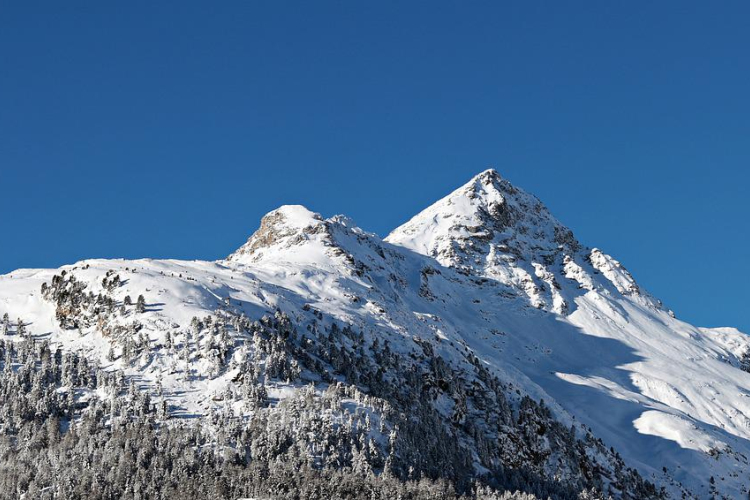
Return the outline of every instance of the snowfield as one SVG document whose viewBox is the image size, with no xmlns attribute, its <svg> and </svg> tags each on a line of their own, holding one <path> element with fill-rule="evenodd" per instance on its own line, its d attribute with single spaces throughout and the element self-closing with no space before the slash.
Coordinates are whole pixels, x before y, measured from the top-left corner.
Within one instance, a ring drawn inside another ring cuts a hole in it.
<svg viewBox="0 0 750 500">
<path fill-rule="evenodd" d="M 537 400 L 543 399 L 562 423 L 586 426 L 646 478 L 676 497 L 686 494 L 706 499 L 712 487 L 729 498 L 746 498 L 750 482 L 750 374 L 740 368 L 750 345 L 745 334 L 730 328 L 698 328 L 677 319 L 661 302 L 644 291 L 618 261 L 598 249 L 586 247 L 534 197 L 488 170 L 428 208 L 381 240 L 341 215 L 327 219 L 300 206 L 284 206 L 264 216 L 258 231 L 235 253 L 217 262 L 162 260 L 87 260 L 55 270 L 18 270 L 0 277 L 0 312 L 22 320 L 35 337 L 85 353 L 105 367 L 120 368 L 137 377 L 140 388 L 154 390 L 159 383 L 179 418 L 207 417 L 238 373 L 228 370 L 213 378 L 186 374 L 183 360 L 167 348 L 167 337 L 179 338 L 195 318 L 217 313 L 256 319 L 280 309 L 301 325 L 320 313 L 362 331 L 366 338 L 388 340 L 392 350 L 406 354 L 420 351 L 418 342 L 429 342 L 452 366 L 464 363 L 468 351 L 496 376 Z M 87 285 L 86 292 L 101 293 L 107 273 L 119 275 L 123 283 L 111 292 L 117 302 L 143 295 L 147 306 L 138 318 L 151 349 L 135 366 L 122 362 L 105 330 L 134 321 L 132 310 L 107 325 L 63 330 L 56 318 L 55 305 L 42 297 L 41 287 L 65 270 Z M 268 396 L 275 401 L 284 400 L 288 387 L 280 382 Z M 206 358 L 192 366 L 197 375 L 213 370 Z M 199 349 L 203 339 L 191 339 Z"/>
</svg>

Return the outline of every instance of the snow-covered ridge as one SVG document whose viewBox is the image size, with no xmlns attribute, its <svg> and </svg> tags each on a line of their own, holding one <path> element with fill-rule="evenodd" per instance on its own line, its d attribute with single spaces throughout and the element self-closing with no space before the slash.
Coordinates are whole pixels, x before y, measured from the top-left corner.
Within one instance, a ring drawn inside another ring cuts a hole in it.
<svg viewBox="0 0 750 500">
<path fill-rule="evenodd" d="M 105 366 L 123 368 L 151 385 L 160 377 L 180 414 L 206 414 L 217 404 L 213 398 L 233 385 L 237 372 L 216 370 L 205 356 L 196 361 L 196 372 L 211 375 L 186 379 L 173 366 L 182 366 L 164 346 L 167 338 L 182 338 L 193 317 L 212 315 L 256 319 L 280 309 L 300 325 L 337 321 L 360 330 L 366 341 L 388 341 L 391 349 L 408 357 L 431 349 L 457 369 L 474 359 L 493 374 L 537 400 L 544 399 L 560 422 L 584 424 L 648 478 L 677 497 L 684 492 L 705 499 L 712 487 L 733 499 L 746 494 L 750 479 L 750 374 L 742 370 L 750 345 L 745 334 L 731 329 L 701 329 L 677 320 L 643 289 L 620 263 L 598 249 L 586 247 L 535 198 L 488 169 L 396 229 L 383 241 L 342 216 L 325 218 L 300 206 L 284 206 L 267 214 L 247 243 L 226 259 L 215 262 L 91 260 L 62 268 L 86 285 L 86 292 L 108 295 L 118 305 L 143 294 L 147 305 L 139 315 L 127 308 L 102 327 L 95 322 L 76 331 L 59 327 L 53 304 L 43 298 L 39 288 L 62 270 L 21 270 L 0 277 L 0 313 L 23 318 L 31 330 L 70 349 L 82 350 Z M 154 351 L 134 365 L 124 364 L 113 338 L 102 333 L 137 322 Z M 450 395 L 440 394 L 438 401 L 446 415 L 461 405 Z M 272 397 L 282 399 L 292 385 L 275 381 Z M 109 291 L 105 281 L 117 274 L 123 281 Z M 207 338 L 191 339 L 197 349 L 205 351 Z M 115 344 L 115 359 L 108 353 Z"/>
</svg>

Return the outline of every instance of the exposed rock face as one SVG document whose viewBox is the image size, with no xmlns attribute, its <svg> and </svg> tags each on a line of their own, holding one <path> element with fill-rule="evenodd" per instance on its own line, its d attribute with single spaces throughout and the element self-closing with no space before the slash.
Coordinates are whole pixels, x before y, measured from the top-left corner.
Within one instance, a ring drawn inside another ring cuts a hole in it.
<svg viewBox="0 0 750 500">
<path fill-rule="evenodd" d="M 320 214 L 312 212 L 300 205 L 285 205 L 269 213 L 262 218 L 259 229 L 249 238 L 246 244 L 241 247 L 226 259 L 230 261 L 243 263 L 261 261 L 273 248 L 284 247 L 289 247 L 302 244 L 313 236 L 322 236 L 324 240 L 330 238 L 327 225 Z"/>
</svg>

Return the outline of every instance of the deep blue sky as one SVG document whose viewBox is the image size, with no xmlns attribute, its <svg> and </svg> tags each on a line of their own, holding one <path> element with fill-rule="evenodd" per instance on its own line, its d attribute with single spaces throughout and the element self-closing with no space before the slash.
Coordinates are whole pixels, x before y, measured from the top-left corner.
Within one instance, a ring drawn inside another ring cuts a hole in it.
<svg viewBox="0 0 750 500">
<path fill-rule="evenodd" d="M 324 214 L 347 213 L 362 227 L 382 235 L 488 166 L 540 197 L 586 244 L 600 247 L 622 261 L 643 284 L 685 319 L 704 326 L 733 325 L 750 332 L 750 237 L 749 233 L 750 87 L 750 3 L 730 2 L 392 2 L 170 2 L 23 2 L 4 2 L 0 8 L 0 274 L 19 267 L 52 267 L 90 257 L 163 257 L 212 259 L 223 257 L 243 243 L 264 213 L 284 203 L 300 203 Z"/>
</svg>

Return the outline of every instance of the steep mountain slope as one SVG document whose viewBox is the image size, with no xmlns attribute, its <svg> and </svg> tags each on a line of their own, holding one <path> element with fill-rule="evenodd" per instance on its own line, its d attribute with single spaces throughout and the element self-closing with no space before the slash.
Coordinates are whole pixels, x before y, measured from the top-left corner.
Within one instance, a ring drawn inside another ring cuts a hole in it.
<svg viewBox="0 0 750 500">
<path fill-rule="evenodd" d="M 497 485 L 516 484 L 545 495 L 556 489 L 562 496 L 591 487 L 629 498 L 657 495 L 629 466 L 672 496 L 708 497 L 713 491 L 734 499 L 746 494 L 750 475 L 750 375 L 741 369 L 750 344 L 743 333 L 728 329 L 699 329 L 682 322 L 638 286 L 622 265 L 601 251 L 584 247 L 536 198 L 511 185 L 494 171 L 485 171 L 381 240 L 341 216 L 326 219 L 300 206 L 284 206 L 266 215 L 247 243 L 222 262 L 90 260 L 56 270 L 20 270 L 0 277 L 0 313 L 11 314 L 4 340 L 19 340 L 19 329 L 99 363 L 107 371 L 121 370 L 162 401 L 171 418 L 204 416 L 216 426 L 257 424 L 260 414 L 267 433 L 270 415 L 285 414 L 285 401 L 324 400 L 327 393 L 341 391 L 337 405 L 314 408 L 334 419 L 369 420 L 351 444 L 336 441 L 349 454 L 336 463 L 404 476 L 482 477 Z M 302 431 L 288 438 L 303 441 L 313 462 L 329 460 Z"/>
<path fill-rule="evenodd" d="M 599 250 L 581 247 L 570 230 L 554 219 L 540 201 L 502 179 L 496 172 L 489 169 L 392 232 L 385 240 L 435 258 L 442 264 L 502 285 L 508 296 L 519 297 L 522 304 L 558 314 L 537 316 L 528 311 L 511 320 L 507 305 L 496 310 L 489 322 L 504 326 L 507 338 L 503 362 L 515 366 L 573 415 L 592 427 L 597 434 L 656 478 L 662 466 L 700 495 L 710 476 L 720 477 L 721 484 L 731 484 L 733 496 L 745 492 L 750 414 L 747 399 L 750 375 L 736 368 L 748 347 L 746 336 L 738 331 L 699 329 L 678 320 L 656 300 L 642 290 L 618 262 Z M 487 346 L 475 346 L 477 351 L 492 352 Z"/>
</svg>

